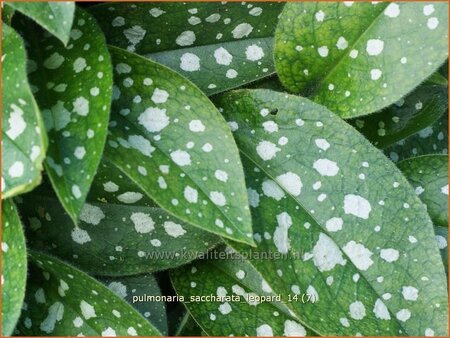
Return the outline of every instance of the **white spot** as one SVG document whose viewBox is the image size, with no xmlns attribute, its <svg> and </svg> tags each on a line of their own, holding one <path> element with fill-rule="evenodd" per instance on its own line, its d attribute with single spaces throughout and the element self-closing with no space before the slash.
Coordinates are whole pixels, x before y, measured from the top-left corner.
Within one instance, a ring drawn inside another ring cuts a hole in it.
<svg viewBox="0 0 450 338">
<path fill-rule="evenodd" d="M 160 9 L 161 8 L 152 8 L 149 12 L 152 16 L 156 18 L 165 13 L 165 11 Z"/>
<path fill-rule="evenodd" d="M 336 232 L 342 229 L 343 222 L 342 218 L 336 217 L 334 217 L 326 221 L 326 227 L 329 232 Z"/>
<path fill-rule="evenodd" d="M 266 324 L 264 324 L 256 328 L 256 336 L 259 337 L 272 337 L 274 336 L 272 328 L 268 325 Z"/>
<path fill-rule="evenodd" d="M 15 178 L 20 177 L 23 175 L 24 171 L 24 166 L 22 162 L 21 161 L 17 161 L 13 163 L 8 170 L 8 173 L 10 177 Z"/>
<path fill-rule="evenodd" d="M 230 70 L 227 70 L 226 75 L 226 77 L 231 79 L 236 78 L 238 74 L 236 70 L 232 69 L 228 69 Z"/>
<path fill-rule="evenodd" d="M 269 133 L 278 132 L 278 124 L 273 121 L 266 121 L 262 124 L 263 126 L 265 131 Z"/>
<path fill-rule="evenodd" d="M 317 49 L 317 50 L 319 54 L 321 57 L 325 57 L 328 56 L 329 51 L 327 46 L 322 46 Z"/>
<path fill-rule="evenodd" d="M 432 17 L 427 20 L 427 27 L 431 30 L 432 30 L 436 29 L 439 24 L 439 22 L 438 18 L 434 17 Z"/>
<path fill-rule="evenodd" d="M 78 73 L 82 71 L 87 67 L 86 61 L 84 58 L 80 57 L 79 57 L 74 61 L 73 66 L 73 71 L 74 69 L 75 73 Z"/>
<path fill-rule="evenodd" d="M 442 236 L 438 235 L 436 235 L 435 238 L 437 242 L 437 245 L 440 250 L 442 250 L 446 248 L 448 244 L 446 238 Z"/>
<path fill-rule="evenodd" d="M 356 242 L 352 240 L 346 244 L 343 248 L 343 250 L 347 255 L 355 266 L 360 270 L 367 270 L 373 263 L 372 257 L 373 253 L 363 245 Z"/>
<path fill-rule="evenodd" d="M 382 301 L 381 299 L 377 299 L 374 306 L 373 311 L 376 317 L 376 318 L 384 320 L 389 320 L 391 319 L 389 311 L 386 306 Z"/>
<path fill-rule="evenodd" d="M 233 29 L 232 34 L 235 39 L 239 39 L 245 37 L 246 37 L 252 32 L 253 28 L 250 24 L 246 23 L 241 23 Z"/>
<path fill-rule="evenodd" d="M 123 203 L 127 204 L 131 204 L 136 202 L 142 199 L 143 195 L 141 193 L 135 192 L 126 192 L 117 196 L 117 199 Z"/>
<path fill-rule="evenodd" d="M 23 117 L 24 112 L 21 108 L 14 104 L 11 104 L 11 107 L 12 111 L 8 119 L 9 127 L 10 127 L 6 132 L 6 133 L 10 139 L 15 140 L 17 137 L 21 135 L 26 128 L 27 125 Z"/>
<path fill-rule="evenodd" d="M 80 213 L 79 218 L 81 221 L 94 225 L 98 225 L 101 221 L 101 220 L 105 218 L 105 215 L 101 209 L 97 206 L 92 205 L 88 203 L 85 203 Z"/>
<path fill-rule="evenodd" d="M 214 56 L 217 63 L 217 64 L 224 65 L 230 65 L 232 61 L 233 57 L 225 48 L 221 47 L 214 51 Z"/>
<path fill-rule="evenodd" d="M 262 187 L 263 193 L 268 197 L 274 198 L 274 199 L 278 201 L 282 199 L 285 195 L 284 191 L 281 188 L 278 184 L 271 180 L 267 180 L 263 182 Z"/>
<path fill-rule="evenodd" d="M 83 159 L 86 153 L 86 151 L 84 147 L 83 146 L 79 146 L 75 148 L 74 155 L 77 159 Z"/>
<path fill-rule="evenodd" d="M 87 116 L 89 112 L 89 101 L 83 97 L 77 97 L 73 102 L 73 111 L 77 113 L 78 115 L 83 116 Z"/>
<path fill-rule="evenodd" d="M 366 315 L 366 311 L 363 303 L 359 301 L 354 301 L 356 302 L 351 303 L 349 307 L 349 311 L 350 317 L 356 320 L 359 320 L 363 319 Z"/>
<path fill-rule="evenodd" d="M 198 191 L 195 189 L 189 186 L 186 186 L 184 190 L 184 196 L 186 200 L 190 203 L 197 203 L 198 201 Z"/>
<path fill-rule="evenodd" d="M 348 42 L 345 38 L 341 36 L 338 40 L 336 44 L 337 49 L 342 50 L 346 49 L 348 46 Z"/>
<path fill-rule="evenodd" d="M 65 59 L 63 56 L 56 52 L 55 52 L 46 59 L 44 60 L 43 64 L 45 68 L 54 70 L 55 69 L 59 68 L 61 66 Z"/>
<path fill-rule="evenodd" d="M 205 131 L 205 127 L 201 120 L 192 120 L 189 124 L 189 129 L 193 132 L 201 132 Z"/>
<path fill-rule="evenodd" d="M 396 313 L 396 318 L 401 321 L 404 322 L 408 320 L 411 316 L 411 312 L 407 309 L 402 309 Z"/>
<path fill-rule="evenodd" d="M 139 43 L 144 37 L 146 33 L 146 29 L 145 31 L 141 26 L 135 25 L 128 29 L 123 31 L 123 33 L 127 39 L 133 46 Z"/>
<path fill-rule="evenodd" d="M 79 244 L 84 244 L 90 241 L 91 241 L 91 239 L 87 231 L 84 230 L 78 227 L 77 227 L 72 230 L 71 235 L 73 241 Z"/>
<path fill-rule="evenodd" d="M 181 56 L 180 61 L 180 68 L 185 71 L 190 72 L 196 71 L 200 70 L 200 58 L 196 55 L 192 53 L 185 53 Z"/>
<path fill-rule="evenodd" d="M 416 301 L 418 297 L 418 289 L 414 287 L 410 286 L 403 286 L 402 289 L 402 294 L 405 300 Z"/>
<path fill-rule="evenodd" d="M 327 141 L 326 139 L 316 139 L 315 142 L 316 146 L 322 150 L 326 151 L 330 146 L 330 145 Z"/>
<path fill-rule="evenodd" d="M 349 56 L 354 59 L 358 56 L 358 50 L 353 49 L 350 53 Z"/>
<path fill-rule="evenodd" d="M 379 69 L 372 69 L 370 72 L 371 78 L 372 80 L 376 80 L 380 79 L 381 75 L 382 75 L 382 71 Z"/>
<path fill-rule="evenodd" d="M 97 317 L 95 311 L 94 307 L 85 301 L 83 299 L 80 303 L 80 306 L 81 312 L 84 318 L 87 320 L 91 318 Z"/>
<path fill-rule="evenodd" d="M 384 14 L 389 17 L 391 18 L 395 18 L 399 16 L 400 12 L 400 8 L 398 4 L 394 3 L 390 3 L 386 8 L 384 11 Z"/>
<path fill-rule="evenodd" d="M 345 214 L 350 214 L 363 219 L 368 219 L 370 213 L 372 209 L 370 203 L 364 198 L 360 196 L 352 194 L 349 194 L 344 197 L 344 210 Z"/>
<path fill-rule="evenodd" d="M 245 52 L 246 54 L 246 58 L 250 61 L 257 61 L 263 58 L 265 54 L 264 53 L 263 49 L 255 44 L 253 44 L 247 47 Z"/>
<path fill-rule="evenodd" d="M 55 303 L 51 305 L 48 309 L 48 314 L 46 318 L 42 321 L 40 325 L 40 329 L 48 334 L 52 332 L 55 328 L 55 325 L 57 321 L 61 321 L 63 317 L 64 313 L 64 305 L 60 302 L 55 302 Z"/>
<path fill-rule="evenodd" d="M 287 173 L 280 175 L 276 178 L 276 182 L 289 193 L 294 196 L 299 196 L 301 192 L 301 190 L 303 186 L 302 182 L 300 178 L 297 174 L 291 172 L 287 172 Z"/>
<path fill-rule="evenodd" d="M 78 185 L 72 185 L 71 191 L 72 191 L 73 196 L 77 199 L 81 198 L 82 194 L 80 189 Z"/>
<path fill-rule="evenodd" d="M 175 223 L 171 221 L 165 221 L 163 225 L 165 230 L 168 235 L 172 237 L 177 238 L 184 235 L 186 232 L 186 230 L 179 224 Z"/>
<path fill-rule="evenodd" d="M 323 22 L 323 21 L 325 17 L 325 13 L 321 10 L 319 10 L 319 11 L 315 13 L 315 17 L 318 22 Z"/>
<path fill-rule="evenodd" d="M 323 176 L 334 176 L 338 174 L 339 168 L 336 163 L 336 162 L 326 159 L 320 159 L 316 161 L 315 161 L 313 165 L 313 167 L 317 172 Z"/>
<path fill-rule="evenodd" d="M 256 7 L 252 8 L 249 12 L 249 14 L 253 16 L 257 16 L 261 15 L 262 11 L 263 12 L 262 8 L 258 7 Z"/>
<path fill-rule="evenodd" d="M 236 275 L 237 278 L 241 280 L 245 278 L 245 272 L 242 270 L 238 270 L 240 271 L 237 271 L 235 275 Z"/>
<path fill-rule="evenodd" d="M 261 141 L 256 148 L 256 150 L 259 156 L 265 161 L 273 159 L 276 155 L 277 152 L 281 150 L 281 149 L 277 147 L 274 143 L 267 141 Z"/>
<path fill-rule="evenodd" d="M 395 249 L 390 248 L 388 249 L 381 249 L 380 253 L 380 257 L 385 260 L 385 261 L 390 263 L 395 261 L 398 260 L 399 256 L 399 251 Z"/>
<path fill-rule="evenodd" d="M 227 182 L 228 178 L 228 174 L 225 171 L 221 170 L 216 170 L 214 174 L 215 178 L 220 181 L 225 182 Z"/>
<path fill-rule="evenodd" d="M 384 41 L 377 39 L 369 39 L 367 42 L 366 50 L 368 54 L 368 55 L 373 56 L 379 55 L 383 50 L 384 46 Z"/>
<path fill-rule="evenodd" d="M 210 198 L 213 203 L 218 206 L 222 206 L 226 205 L 226 199 L 222 192 L 212 191 L 209 195 Z"/>
<path fill-rule="evenodd" d="M 225 315 L 229 314 L 232 310 L 231 306 L 230 305 L 228 302 L 224 302 L 226 303 L 221 304 L 218 309 L 219 309 L 220 312 L 224 315 Z"/>
<path fill-rule="evenodd" d="M 192 31 L 183 31 L 176 39 L 176 44 L 178 44 L 180 46 L 189 46 L 193 44 L 195 42 L 196 38 L 195 33 Z"/>
<path fill-rule="evenodd" d="M 332 270 L 337 264 L 342 265 L 342 266 L 346 264 L 346 260 L 344 259 L 340 250 L 330 237 L 323 233 L 319 233 L 319 238 L 317 242 L 313 248 L 312 254 L 313 262 L 320 272 Z"/>
<path fill-rule="evenodd" d="M 275 245 L 280 253 L 286 254 L 290 248 L 290 245 L 288 235 L 288 231 L 292 224 L 292 219 L 287 212 L 283 212 L 276 216 L 278 224 L 274 232 L 273 236 L 273 240 Z"/>
<path fill-rule="evenodd" d="M 186 166 L 191 164 L 191 159 L 190 154 L 185 151 L 181 150 L 178 150 L 171 152 L 170 155 L 172 159 L 177 165 L 182 166 Z"/>
<path fill-rule="evenodd" d="M 448 195 L 449 193 L 449 188 L 448 184 L 442 187 L 441 188 L 440 190 L 442 194 Z"/>
<path fill-rule="evenodd" d="M 107 192 L 115 192 L 119 190 L 119 186 L 113 182 L 111 181 L 107 181 L 109 182 L 103 183 L 104 190 Z"/>
<path fill-rule="evenodd" d="M 73 323 L 74 327 L 78 328 L 82 326 L 84 322 L 83 321 L 81 318 L 82 317 L 75 317 L 75 320 L 74 318 Z"/>
<path fill-rule="evenodd" d="M 432 4 L 428 4 L 430 5 L 425 5 L 423 8 L 423 14 L 426 16 L 428 16 L 432 14 L 435 10 L 434 5 Z"/>
<path fill-rule="evenodd" d="M 101 336 L 106 337 L 115 337 L 116 335 L 116 334 L 115 330 L 110 327 L 107 328 L 101 332 Z"/>
<path fill-rule="evenodd" d="M 154 220 L 149 216 L 151 215 L 140 212 L 135 212 L 137 213 L 132 213 L 130 217 L 134 225 L 136 232 L 141 233 L 148 233 L 154 230 Z"/>
<path fill-rule="evenodd" d="M 139 124 L 143 125 L 149 132 L 158 132 L 168 126 L 170 121 L 169 117 L 166 114 L 166 109 L 161 109 L 154 107 L 149 107 L 142 113 L 141 113 L 138 119 Z"/>
<path fill-rule="evenodd" d="M 220 14 L 216 13 L 212 14 L 205 19 L 206 22 L 212 23 L 217 22 L 220 18 L 221 17 Z"/>
<path fill-rule="evenodd" d="M 434 336 L 435 334 L 434 330 L 430 329 L 432 328 L 427 328 L 425 331 L 425 336 Z"/>
<path fill-rule="evenodd" d="M 169 96 L 169 94 L 167 91 L 157 88 L 155 88 L 151 98 L 152 101 L 157 104 L 166 102 Z"/>
</svg>

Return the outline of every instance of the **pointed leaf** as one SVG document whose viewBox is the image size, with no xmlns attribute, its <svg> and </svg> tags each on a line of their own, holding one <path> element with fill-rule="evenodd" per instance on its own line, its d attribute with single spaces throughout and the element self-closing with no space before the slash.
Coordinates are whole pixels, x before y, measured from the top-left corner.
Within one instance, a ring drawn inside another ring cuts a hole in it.
<svg viewBox="0 0 450 338">
<path fill-rule="evenodd" d="M 2 336 L 7 336 L 11 335 L 18 319 L 19 319 L 25 294 L 25 289 L 27 274 L 27 261 L 25 240 L 21 223 L 15 207 L 11 200 L 2 201 Z"/>
<path fill-rule="evenodd" d="M 105 156 L 142 188 L 145 193 L 171 214 L 204 230 L 241 242 L 252 243 L 251 234 L 251 221 L 242 167 L 237 148 L 226 122 L 206 96 L 187 80 L 178 74 L 158 64 L 137 55 L 112 47 L 110 51 L 115 65 L 116 96 L 113 102 L 108 144 L 105 149 Z"/>
<path fill-rule="evenodd" d="M 402 161 L 397 164 L 398 167 L 409 181 L 415 190 L 415 192 L 426 205 L 429 214 L 434 224 L 438 226 L 448 227 L 448 155 L 427 155 L 417 157 Z"/>
<path fill-rule="evenodd" d="M 282 3 L 221 3 L 217 2 L 203 3 L 160 2 L 158 3 L 124 3 L 99 5 L 90 9 L 105 33 L 108 43 L 150 58 L 171 68 L 187 77 L 209 96 L 267 76 L 274 72 L 273 57 L 273 38 L 275 26 L 283 5 Z"/>
<path fill-rule="evenodd" d="M 277 27 L 275 42 L 275 61 L 277 72 L 283 84 L 293 92 L 310 95 L 315 101 L 324 105 L 344 119 L 368 114 L 379 110 L 397 101 L 431 75 L 447 59 L 448 41 L 448 4 L 436 2 L 429 4 L 410 2 L 393 3 L 385 2 L 305 2 L 286 4 Z"/>
<path fill-rule="evenodd" d="M 433 226 L 424 206 L 400 171 L 361 135 L 329 110 L 306 99 L 265 90 L 235 92 L 219 97 L 218 103 L 227 119 L 235 126 L 235 138 L 243 156 L 253 220 L 255 236 L 258 246 L 255 251 L 285 254 L 282 259 L 265 261 L 254 259 L 250 260 L 276 293 L 304 292 L 309 290 L 318 295 L 319 301 L 313 304 L 287 303 L 302 322 L 321 335 L 399 335 L 422 335 L 431 333 L 447 335 L 447 295 L 444 269 L 434 237 Z M 232 242 L 233 247 L 244 250 L 248 249 Z"/>
<path fill-rule="evenodd" d="M 106 138 L 112 89 L 112 74 L 110 58 L 102 33 L 91 16 L 78 8 L 68 47 L 63 47 L 59 41 L 40 32 L 35 26 L 25 23 L 23 29 L 30 46 L 30 51 L 39 50 L 43 53 L 30 53 L 32 70 L 29 81 L 36 87 L 36 97 L 41 110 L 50 140 L 46 161 L 46 169 L 61 202 L 75 223 L 82 207 L 101 158 Z"/>
<path fill-rule="evenodd" d="M 151 301 L 143 300 L 147 295 L 154 296 L 162 296 L 161 291 L 154 276 L 150 274 L 143 275 L 126 277 L 116 277 L 102 278 L 101 281 L 112 291 L 118 296 L 124 299 L 129 303 L 143 316 L 164 335 L 167 335 L 168 329 L 167 325 L 166 308 L 164 301 Z"/>
<path fill-rule="evenodd" d="M 349 121 L 354 126 L 376 146 L 382 149 L 392 144 L 418 132 L 422 129 L 429 126 L 438 120 L 448 109 L 448 97 L 447 92 L 448 88 L 432 84 L 426 83 L 420 86 L 407 96 L 390 106 L 380 112 L 364 117 Z"/>
<path fill-rule="evenodd" d="M 41 179 L 42 163 L 45 155 L 46 141 L 43 123 L 37 106 L 28 83 L 26 71 L 26 56 L 23 39 L 10 27 L 3 23 L 2 28 L 2 86 L 11 90 L 2 90 L 2 177 L 1 184 L 2 198 L 7 198 L 30 190 L 40 183 Z"/>
<path fill-rule="evenodd" d="M 74 19 L 75 6 L 74 2 L 66 1 L 68 2 L 9 2 L 5 3 L 6 7 L 10 7 L 24 14 L 32 19 L 49 32 L 55 36 L 65 44 L 67 44 L 70 38 L 72 24 Z"/>
<path fill-rule="evenodd" d="M 91 274 L 117 276 L 136 274 L 173 268 L 191 261 L 218 243 L 220 238 L 181 221 L 169 215 L 147 198 L 139 188 L 110 164 L 104 163 L 100 166 L 90 195 L 80 214 L 80 223 L 74 226 L 54 195 L 46 189 L 40 189 L 27 196 L 21 207 L 28 223 L 27 236 L 32 247 L 56 255 L 69 261 Z"/>
<path fill-rule="evenodd" d="M 31 251 L 29 256 L 32 263 L 31 272 L 27 289 L 26 300 L 28 306 L 23 309 L 22 316 L 17 327 L 18 335 L 39 336 L 43 335 L 62 336 L 75 336 L 79 335 L 92 336 L 129 336 L 133 335 L 152 336 L 160 335 L 157 329 L 128 304 L 102 284 L 75 268 L 57 259 L 39 252 Z"/>
</svg>

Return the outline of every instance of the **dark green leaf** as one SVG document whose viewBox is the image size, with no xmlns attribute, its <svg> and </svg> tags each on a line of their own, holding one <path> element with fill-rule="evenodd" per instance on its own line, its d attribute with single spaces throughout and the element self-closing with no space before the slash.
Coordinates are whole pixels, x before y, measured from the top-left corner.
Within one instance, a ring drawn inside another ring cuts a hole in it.
<svg viewBox="0 0 450 338">
<path fill-rule="evenodd" d="M 220 238 L 176 219 L 150 201 L 139 188 L 110 164 L 102 163 L 93 184 L 93 189 L 81 211 L 79 224 L 74 226 L 54 195 L 45 186 L 27 196 L 20 209 L 27 217 L 27 234 L 31 246 L 66 259 L 90 274 L 119 276 L 143 273 L 173 268 L 191 261 L 218 243 Z"/>
<path fill-rule="evenodd" d="M 58 40 L 41 32 L 27 21 L 23 29 L 25 36 L 29 43 L 30 57 L 30 81 L 35 87 L 35 94 L 43 116 L 50 141 L 46 162 L 46 169 L 61 202 L 75 223 L 82 207 L 101 158 L 106 138 L 112 90 L 112 72 L 110 58 L 102 33 L 91 16 L 78 8 L 68 47 L 64 47 Z"/>
<path fill-rule="evenodd" d="M 154 276 L 150 274 L 136 276 L 115 278 L 103 278 L 102 281 L 111 290 L 129 303 L 154 326 L 165 336 L 168 334 L 166 311 L 166 307 L 164 301 L 138 301 L 147 295 L 154 296 L 161 296 L 161 292 Z"/>
<path fill-rule="evenodd" d="M 434 237 L 433 226 L 424 206 L 400 171 L 363 137 L 329 110 L 306 99 L 265 90 L 250 91 L 238 91 L 222 96 L 218 103 L 227 119 L 235 123 L 235 138 L 243 156 L 255 235 L 258 246 L 254 251 L 269 253 L 287 254 L 280 259 L 265 260 L 251 259 L 252 263 L 276 293 L 286 295 L 293 292 L 318 294 L 319 301 L 313 304 L 287 303 L 302 322 L 321 335 L 402 335 L 447 334 L 447 295 L 444 269 Z M 232 242 L 233 247 L 245 252 L 247 248 Z"/>
<path fill-rule="evenodd" d="M 15 207 L 11 200 L 6 200 L 2 202 L 2 274 L 1 278 L 2 290 L 2 336 L 7 336 L 11 335 L 21 312 L 22 305 L 24 300 L 27 271 L 27 261 L 25 240 L 21 223 Z"/>
<path fill-rule="evenodd" d="M 6 8 L 10 7 L 24 14 L 32 19 L 60 40 L 61 40 L 66 46 L 71 36 L 71 29 L 74 18 L 75 7 L 75 3 L 70 1 L 66 2 L 5 2 Z"/>
<path fill-rule="evenodd" d="M 181 303 L 178 309 L 179 309 L 179 318 L 174 318 L 174 322 L 169 322 L 173 327 L 174 332 L 173 336 L 180 336 L 184 337 L 195 336 L 197 337 L 206 335 L 206 334 L 197 323 L 192 316 Z"/>
<path fill-rule="evenodd" d="M 398 3 L 380 2 L 303 2 L 286 4 L 277 27 L 275 42 L 275 64 L 282 83 L 293 92 L 306 94 L 344 118 L 356 117 L 378 111 L 400 99 L 427 78 L 446 60 L 448 52 L 448 4 L 436 2 L 424 4 L 416 2 L 402 2 Z"/>
<path fill-rule="evenodd" d="M 223 118 L 206 96 L 187 80 L 178 74 L 152 61 L 112 46 L 110 50 L 115 66 L 116 95 L 113 102 L 108 143 L 105 149 L 106 157 L 142 188 L 148 196 L 173 215 L 202 229 L 240 242 L 253 243 L 251 236 L 251 220 L 242 167 L 237 147 L 228 126 Z"/>
<path fill-rule="evenodd" d="M 444 265 L 446 271 L 448 274 L 448 227 L 441 227 L 437 226 L 436 228 L 435 226 L 436 239 L 438 246 L 440 250 Z"/>
<path fill-rule="evenodd" d="M 254 81 L 274 73 L 273 56 L 273 41 L 274 29 L 283 5 L 282 3 L 226 3 L 222 2 L 196 3 L 166 2 L 164 3 L 134 3 L 104 4 L 90 9 L 105 33 L 108 43 L 148 57 L 181 73 L 197 85 L 201 90 L 210 95 Z"/>
<path fill-rule="evenodd" d="M 47 141 L 44 131 L 45 129 L 37 106 L 28 83 L 26 71 L 26 55 L 23 41 L 17 33 L 9 26 L 2 24 L 2 85 L 6 90 L 2 90 L 2 177 L 1 184 L 2 198 L 7 198 L 30 190 L 40 183 L 41 179 L 42 163 L 45 156 Z"/>
<path fill-rule="evenodd" d="M 415 190 L 415 192 L 426 205 L 430 216 L 435 225 L 440 226 L 448 227 L 448 156 L 444 155 L 426 155 L 405 160 L 398 163 L 398 167 L 409 181 Z"/>
<path fill-rule="evenodd" d="M 13 8 L 8 6 L 4 6 L 2 9 L 2 21 L 6 24 L 11 25 L 11 21 L 15 11 Z"/>
<path fill-rule="evenodd" d="M 441 86 L 430 84 L 423 84 L 407 96 L 399 101 L 380 112 L 364 117 L 349 122 L 356 128 L 378 148 L 384 148 L 398 141 L 416 133 L 425 127 L 429 126 L 438 120 L 448 109 L 448 99 L 447 94 L 448 88 Z"/>
</svg>

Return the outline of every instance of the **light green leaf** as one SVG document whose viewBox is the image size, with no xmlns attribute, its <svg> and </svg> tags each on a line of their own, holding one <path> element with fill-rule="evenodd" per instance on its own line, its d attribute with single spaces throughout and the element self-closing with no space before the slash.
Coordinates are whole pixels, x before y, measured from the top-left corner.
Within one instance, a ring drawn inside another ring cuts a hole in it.
<svg viewBox="0 0 450 338">
<path fill-rule="evenodd" d="M 115 67 L 116 94 L 113 101 L 108 143 L 105 149 L 105 156 L 135 182 L 139 185 L 144 192 L 169 213 L 204 230 L 241 242 L 253 243 L 251 236 L 251 221 L 242 166 L 237 148 L 232 135 L 224 119 L 205 95 L 186 79 L 165 67 L 137 55 L 112 47 L 110 50 Z"/>
<path fill-rule="evenodd" d="M 150 336 L 160 336 L 159 331 L 127 303 L 117 296 L 104 285 L 77 269 L 53 257 L 34 251 L 30 251 L 30 257 L 31 267 L 29 281 L 27 288 L 26 299 L 28 306 L 23 309 L 21 318 L 17 327 L 19 336 L 39 336 L 43 335 L 60 336 L 75 336 L 79 335 L 92 336 L 129 336 L 133 335 Z"/>
<path fill-rule="evenodd" d="M 24 14 L 32 19 L 60 40 L 66 45 L 67 45 L 71 35 L 71 29 L 74 18 L 75 7 L 75 3 L 70 1 L 65 2 L 6 2 L 5 4 L 6 8 L 10 7 Z"/>
<path fill-rule="evenodd" d="M 305 336 L 307 331 L 289 312 L 283 302 L 287 302 L 287 296 L 278 301 L 267 297 L 275 297 L 267 283 L 245 259 L 236 257 L 227 260 L 221 257 L 221 259 L 199 260 L 190 265 L 172 271 L 171 276 L 173 284 L 178 295 L 185 297 L 185 304 L 192 315 L 204 331 L 211 336 Z M 223 251 L 219 251 L 215 254 L 227 254 Z M 257 298 L 262 296 L 266 299 Z"/>
<path fill-rule="evenodd" d="M 26 71 L 26 56 L 23 39 L 10 27 L 3 23 L 2 28 L 2 87 L 10 89 L 2 91 L 2 178 L 1 183 L 2 199 L 10 197 L 30 190 L 40 183 L 41 179 L 42 163 L 45 156 L 47 141 L 39 111 L 28 83 Z"/>
<path fill-rule="evenodd" d="M 396 162 L 413 157 L 432 154 L 448 154 L 448 113 L 446 112 L 443 116 L 430 126 L 424 128 L 415 134 L 397 142 L 397 143 L 390 146 L 384 149 L 384 153 L 392 160 Z"/>
<path fill-rule="evenodd" d="M 437 243 L 440 250 L 444 265 L 445 270 L 448 275 L 448 227 L 443 227 L 437 226 L 435 227 L 436 239 Z"/>
<path fill-rule="evenodd" d="M 23 30 L 31 51 L 40 49 L 41 53 L 30 53 L 30 81 L 35 87 L 35 95 L 40 106 L 48 134 L 51 140 L 45 164 L 49 176 L 61 202 L 75 223 L 82 207 L 101 158 L 106 139 L 112 90 L 112 72 L 110 59 L 103 35 L 92 17 L 84 11 L 77 9 L 75 21 L 68 46 L 64 48 L 58 40 L 43 33 L 28 22 L 23 23 Z"/>
<path fill-rule="evenodd" d="M 154 276 L 150 274 L 136 276 L 115 278 L 112 277 L 100 279 L 112 291 L 129 303 L 154 326 L 164 335 L 167 336 L 168 332 L 166 312 L 166 307 L 164 301 L 149 301 L 143 300 L 147 295 L 152 296 L 161 296 L 161 291 Z"/>
<path fill-rule="evenodd" d="M 433 226 L 424 206 L 400 171 L 361 135 L 329 110 L 306 99 L 266 90 L 238 91 L 220 97 L 218 103 L 228 121 L 236 123 L 235 138 L 241 152 L 246 175 L 257 247 L 254 251 L 283 254 L 280 259 L 260 260 L 253 258 L 251 262 L 276 293 L 286 294 L 297 292 L 317 293 L 319 301 L 313 304 L 287 304 L 305 325 L 322 335 L 422 335 L 433 332 L 437 335 L 447 335 L 447 294 L 444 269 L 434 237 Z M 233 247 L 245 252 L 247 248 L 232 242 Z"/>
<path fill-rule="evenodd" d="M 27 261 L 25 240 L 21 223 L 15 207 L 11 200 L 6 200 L 2 202 L 2 284 L 2 336 L 7 336 L 11 335 L 18 319 L 19 319 L 25 294 L 25 289 L 27 274 Z"/>
<path fill-rule="evenodd" d="M 162 270 L 175 267 L 190 262 L 220 242 L 220 238 L 177 219 L 171 216 L 148 199 L 141 190 L 118 170 L 108 163 L 102 163 L 93 184 L 92 191 L 81 211 L 79 224 L 75 226 L 50 190 L 45 186 L 27 196 L 21 207 L 27 221 L 27 234 L 31 246 L 39 250 L 48 252 L 71 262 L 86 272 L 97 275 L 122 276 Z"/>
<path fill-rule="evenodd" d="M 392 144 L 418 132 L 425 127 L 429 126 L 438 120 L 448 109 L 448 99 L 447 94 L 448 88 L 432 84 L 423 84 L 407 96 L 390 106 L 380 112 L 364 117 L 349 121 L 356 128 L 378 148 L 385 148 Z"/>
<path fill-rule="evenodd" d="M 171 68 L 187 77 L 209 96 L 259 79 L 274 73 L 273 54 L 273 39 L 274 31 L 283 3 L 223 3 L 216 2 L 202 3 L 161 2 L 157 3 L 133 3 L 103 4 L 90 9 L 105 33 L 108 43 L 150 58 Z"/>
<path fill-rule="evenodd" d="M 286 4 L 277 27 L 275 42 L 275 63 L 278 74 L 283 84 L 293 92 L 311 96 L 314 101 L 324 105 L 344 119 L 368 114 L 382 109 L 400 99 L 432 74 L 447 59 L 448 39 L 448 3 L 436 2 L 424 4 L 416 2 L 391 3 L 387 2 L 304 2 Z"/>
<path fill-rule="evenodd" d="M 448 227 L 448 155 L 426 155 L 405 160 L 398 163 L 398 167 L 409 181 L 415 190 L 415 192 L 426 205 L 429 214 L 434 224 L 438 226 Z"/>
</svg>

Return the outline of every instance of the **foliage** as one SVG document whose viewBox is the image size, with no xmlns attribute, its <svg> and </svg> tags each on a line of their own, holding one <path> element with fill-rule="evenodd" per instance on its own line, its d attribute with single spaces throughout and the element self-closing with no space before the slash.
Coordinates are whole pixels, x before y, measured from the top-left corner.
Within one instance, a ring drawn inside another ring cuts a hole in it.
<svg viewBox="0 0 450 338">
<path fill-rule="evenodd" d="M 447 3 L 305 2 L 292 3 L 260 2 L 136 2 L 92 4 L 6 2 L 2 15 L 2 127 L 2 335 L 43 336 L 129 336 L 133 335 L 218 336 L 447 336 L 448 304 L 447 284 L 448 244 L 448 32 Z"/>
</svg>

